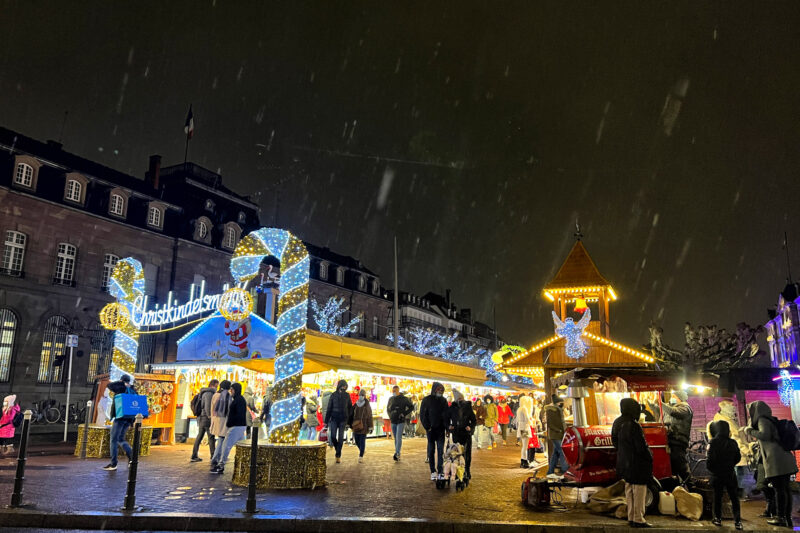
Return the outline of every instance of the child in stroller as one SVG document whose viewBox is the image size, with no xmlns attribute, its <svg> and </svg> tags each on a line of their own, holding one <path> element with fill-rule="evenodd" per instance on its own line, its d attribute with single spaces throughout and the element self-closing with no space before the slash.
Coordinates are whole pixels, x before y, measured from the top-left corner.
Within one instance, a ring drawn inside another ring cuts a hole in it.
<svg viewBox="0 0 800 533">
<path fill-rule="evenodd" d="M 444 478 L 438 488 L 444 488 L 445 484 L 449 488 L 451 480 L 455 480 L 456 491 L 460 491 L 466 488 L 469 480 L 465 480 L 465 468 L 464 447 L 460 444 L 453 442 L 452 438 L 448 438 L 448 445 L 446 451 L 446 455 L 443 468 Z"/>
</svg>

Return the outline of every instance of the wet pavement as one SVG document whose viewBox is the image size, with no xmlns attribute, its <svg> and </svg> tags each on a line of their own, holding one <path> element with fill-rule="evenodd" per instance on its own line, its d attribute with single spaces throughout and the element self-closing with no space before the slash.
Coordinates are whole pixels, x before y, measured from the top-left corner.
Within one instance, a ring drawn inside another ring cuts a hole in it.
<svg viewBox="0 0 800 533">
<path fill-rule="evenodd" d="M 258 492 L 259 517 L 288 519 L 364 519 L 429 521 L 450 523 L 477 522 L 519 523 L 600 527 L 628 526 L 625 521 L 589 513 L 577 500 L 577 491 L 568 488 L 557 494 L 564 506 L 553 512 L 537 512 L 520 503 L 520 484 L 532 471 L 519 469 L 519 448 L 513 445 L 492 450 L 473 450 L 472 482 L 466 491 L 436 490 L 431 482 L 428 466 L 424 461 L 426 440 L 418 438 L 405 441 L 403 458 L 398 464 L 392 460 L 393 443 L 386 439 L 368 439 L 364 464 L 357 463 L 357 448 L 345 446 L 341 464 L 335 464 L 332 452 L 328 454 L 328 486 L 314 490 Z M 153 446 L 151 455 L 140 462 L 135 503 L 147 514 L 164 513 L 187 515 L 241 515 L 247 496 L 247 489 L 231 485 L 232 461 L 224 476 L 210 474 L 207 455 L 202 463 L 190 463 L 191 446 Z M 115 473 L 100 469 L 108 460 L 94 459 L 80 460 L 71 456 L 43 456 L 29 458 L 23 500 L 34 505 L 36 511 L 62 514 L 79 513 L 118 513 L 123 503 L 128 469 L 123 462 Z M 708 521 L 694 522 L 681 518 L 649 516 L 648 520 L 656 526 L 668 529 L 715 529 Z M 752 501 L 743 503 L 746 529 L 762 531 L 772 529 L 755 516 L 763 509 L 763 501 Z M 9 497 L 13 484 L 15 460 L 3 457 L 0 461 L 0 497 Z"/>
</svg>

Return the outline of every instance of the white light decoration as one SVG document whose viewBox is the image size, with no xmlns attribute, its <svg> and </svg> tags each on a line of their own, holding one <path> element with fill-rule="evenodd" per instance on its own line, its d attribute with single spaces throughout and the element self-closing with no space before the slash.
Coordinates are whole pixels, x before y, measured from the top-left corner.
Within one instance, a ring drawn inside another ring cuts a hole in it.
<svg viewBox="0 0 800 533">
<path fill-rule="evenodd" d="M 297 444 L 302 410 L 300 394 L 304 359 L 307 319 L 310 260 L 306 249 L 301 240 L 285 230 L 273 228 L 262 228 L 244 237 L 237 246 L 231 261 L 230 270 L 237 282 L 247 281 L 257 276 L 262 260 L 268 256 L 275 256 L 281 263 L 281 279 L 278 310 L 276 351 L 274 368 L 275 382 L 272 390 L 273 400 L 271 411 L 270 441 L 275 444 Z"/>
<path fill-rule="evenodd" d="M 581 338 L 583 331 L 588 325 L 591 319 L 591 312 L 588 308 L 577 324 L 569 316 L 563 323 L 555 312 L 556 311 L 552 311 L 556 334 L 567 338 L 566 349 L 567 354 L 570 358 L 577 359 L 584 357 L 587 351 L 587 347 Z"/>
<path fill-rule="evenodd" d="M 794 388 L 793 379 L 787 370 L 780 370 L 780 376 L 779 395 L 783 405 L 790 406 L 794 393 Z"/>
<path fill-rule="evenodd" d="M 338 325 L 337 323 L 342 315 L 350 309 L 344 305 L 345 300 L 344 297 L 338 298 L 332 295 L 324 306 L 320 306 L 316 299 L 311 300 L 311 304 L 314 320 L 321 332 L 339 336 L 344 336 L 357 330 L 359 321 L 359 317 L 353 318 L 350 322 L 343 326 Z"/>
<path fill-rule="evenodd" d="M 138 260 L 128 257 L 118 261 L 112 272 L 109 283 L 109 292 L 117 301 L 116 305 L 126 310 L 117 309 L 116 314 L 130 316 L 134 315 L 134 302 L 144 295 L 145 284 L 144 271 L 141 264 Z M 113 324 L 120 326 L 114 333 L 112 359 L 109 371 L 111 380 L 117 380 L 124 374 L 132 375 L 135 371 L 138 348 L 139 330 L 132 320 Z"/>
</svg>

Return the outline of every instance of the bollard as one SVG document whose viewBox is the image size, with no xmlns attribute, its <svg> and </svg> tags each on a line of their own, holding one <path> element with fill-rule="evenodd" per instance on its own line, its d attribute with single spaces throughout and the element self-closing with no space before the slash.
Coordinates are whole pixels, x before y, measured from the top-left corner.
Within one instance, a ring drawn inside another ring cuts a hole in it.
<svg viewBox="0 0 800 533">
<path fill-rule="evenodd" d="M 88 399 L 87 404 L 87 413 L 86 417 L 84 421 L 84 432 L 82 440 L 81 445 L 80 459 L 85 460 L 86 458 L 87 451 L 88 435 L 89 431 L 90 421 L 93 421 L 94 415 L 94 406 L 92 401 Z"/>
<path fill-rule="evenodd" d="M 245 512 L 251 514 L 256 513 L 256 487 L 257 465 L 258 441 L 258 427 L 252 427 L 251 431 L 250 470 L 249 474 L 248 495 Z"/>
<path fill-rule="evenodd" d="M 22 501 L 24 478 L 24 474 L 26 461 L 28 440 L 32 415 L 32 410 L 26 410 L 24 416 L 21 439 L 17 462 L 17 467 L 13 491 L 11 497 L 10 507 L 14 508 L 22 506 Z"/>
<path fill-rule="evenodd" d="M 139 451 L 141 442 L 141 427 L 143 418 L 141 414 L 137 414 L 135 419 L 134 428 L 133 451 L 130 461 L 128 474 L 127 487 L 124 503 L 123 511 L 136 511 L 135 502 L 136 479 L 138 466 Z"/>
</svg>

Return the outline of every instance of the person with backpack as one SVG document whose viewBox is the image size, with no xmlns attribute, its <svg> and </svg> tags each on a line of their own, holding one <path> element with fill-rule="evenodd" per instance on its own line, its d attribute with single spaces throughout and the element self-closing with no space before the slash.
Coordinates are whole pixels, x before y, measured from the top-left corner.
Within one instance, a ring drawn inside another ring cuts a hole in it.
<svg viewBox="0 0 800 533">
<path fill-rule="evenodd" d="M 216 448 L 215 453 L 212 457 L 210 466 L 212 472 L 216 469 L 216 465 L 217 458 L 221 452 L 225 437 L 228 431 L 226 424 L 231 401 L 231 382 L 228 380 L 223 380 L 220 384 L 220 389 L 212 396 L 211 411 L 212 415 L 210 433 L 216 437 Z"/>
<path fill-rule="evenodd" d="M 198 431 L 195 440 L 190 461 L 193 462 L 203 461 L 198 455 L 200 445 L 205 435 L 207 435 L 210 454 L 210 458 L 214 457 L 215 447 L 215 438 L 210 431 L 211 427 L 211 410 L 212 400 L 220 381 L 215 379 L 209 382 L 208 387 L 202 389 L 192 398 L 190 406 L 193 413 L 196 417 Z"/>
<path fill-rule="evenodd" d="M 641 412 L 641 405 L 634 398 L 623 398 L 620 402 L 620 416 L 614 420 L 611 433 L 612 444 L 617 453 L 616 462 L 616 471 L 618 476 L 624 480 L 628 519 L 630 528 L 648 528 L 653 526 L 645 520 L 647 488 L 653 474 L 653 456 L 646 441 L 643 430 L 639 423 Z"/>
<path fill-rule="evenodd" d="M 113 421 L 110 433 L 110 463 L 102 468 L 107 471 L 115 471 L 117 468 L 119 446 L 122 446 L 129 460 L 132 458 L 132 449 L 130 445 L 126 440 L 126 433 L 135 420 L 135 416 L 116 416 L 117 409 L 117 405 L 121 400 L 117 399 L 123 394 L 136 394 L 136 390 L 131 383 L 131 377 L 124 373 L 118 381 L 110 383 L 107 387 L 115 394 L 110 416 Z"/>
<path fill-rule="evenodd" d="M 0 417 L 0 455 L 6 455 L 14 452 L 14 440 L 16 428 L 21 426 L 24 415 L 22 415 L 20 407 L 16 403 L 16 395 L 9 395 L 4 398 L 2 412 L 2 417 Z"/>
<path fill-rule="evenodd" d="M 741 459 L 741 455 L 738 444 L 735 440 L 731 438 L 730 427 L 727 421 L 723 420 L 713 421 L 709 426 L 709 433 L 711 439 L 707 455 L 707 467 L 712 476 L 712 485 L 714 490 L 713 511 L 712 523 L 716 526 L 721 526 L 722 513 L 721 512 L 723 492 L 727 492 L 731 502 L 735 521 L 735 527 L 738 531 L 743 529 L 741 521 L 740 504 L 738 494 L 738 482 L 735 469 L 737 464 Z"/>
<path fill-rule="evenodd" d="M 476 416 L 470 401 L 466 400 L 460 391 L 453 389 L 453 401 L 449 409 L 449 419 L 450 417 L 449 430 L 455 443 L 462 445 L 464 450 L 465 471 L 464 478 L 466 482 L 471 478 L 471 462 L 472 436 L 476 426 Z"/>
<path fill-rule="evenodd" d="M 793 528 L 792 513 L 792 495 L 790 485 L 790 476 L 797 473 L 798 469 L 793 453 L 785 448 L 796 449 L 797 436 L 797 427 L 778 420 L 772 416 L 771 408 L 764 401 L 754 401 L 747 406 L 751 421 L 750 425 L 745 430 L 747 435 L 758 440 L 763 461 L 766 479 L 775 490 L 777 511 L 777 516 L 766 521 L 771 525 Z M 782 435 L 779 427 L 784 430 Z"/>
</svg>

